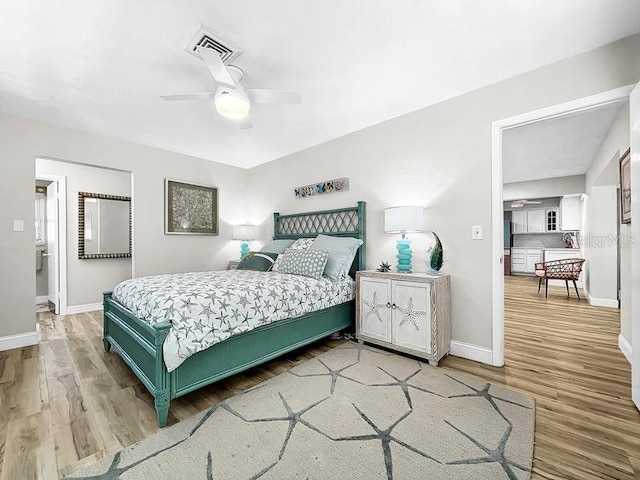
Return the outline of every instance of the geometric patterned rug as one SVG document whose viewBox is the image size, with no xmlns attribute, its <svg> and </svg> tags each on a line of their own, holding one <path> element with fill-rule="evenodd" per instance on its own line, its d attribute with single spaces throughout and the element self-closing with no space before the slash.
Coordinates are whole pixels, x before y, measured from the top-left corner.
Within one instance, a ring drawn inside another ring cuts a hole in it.
<svg viewBox="0 0 640 480">
<path fill-rule="evenodd" d="M 430 366 L 416 360 L 352 342 L 347 342 L 255 387 L 216 404 L 206 412 L 168 428 L 97 463 L 79 470 L 66 478 L 111 480 L 178 479 L 373 479 L 526 479 L 530 477 L 534 432 L 534 402 L 531 397 L 458 372 Z"/>
</svg>

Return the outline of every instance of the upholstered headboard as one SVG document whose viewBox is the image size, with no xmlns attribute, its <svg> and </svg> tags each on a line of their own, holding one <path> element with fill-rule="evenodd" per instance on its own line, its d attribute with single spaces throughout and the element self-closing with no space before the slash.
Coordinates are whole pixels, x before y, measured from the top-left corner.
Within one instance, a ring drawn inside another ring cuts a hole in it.
<svg viewBox="0 0 640 480">
<path fill-rule="evenodd" d="M 285 215 L 274 213 L 274 239 L 293 239 L 317 236 L 319 234 L 348 237 L 354 237 L 362 239 L 365 243 L 360 247 L 351 268 L 350 275 L 355 278 L 355 272 L 359 270 L 365 270 L 366 248 L 366 223 L 365 216 L 366 202 L 361 201 L 354 207 L 330 210 L 309 212 Z"/>
</svg>

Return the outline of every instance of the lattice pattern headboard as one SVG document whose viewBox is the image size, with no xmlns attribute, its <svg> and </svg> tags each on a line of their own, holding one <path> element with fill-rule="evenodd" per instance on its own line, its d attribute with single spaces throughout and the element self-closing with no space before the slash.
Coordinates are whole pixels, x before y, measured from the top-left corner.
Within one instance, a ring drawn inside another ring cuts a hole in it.
<svg viewBox="0 0 640 480">
<path fill-rule="evenodd" d="M 350 274 L 355 277 L 355 271 L 365 269 L 366 247 L 366 240 L 365 236 L 366 228 L 365 212 L 366 202 L 360 201 L 356 207 L 352 207 L 332 210 L 319 211 L 285 215 L 274 213 L 274 239 L 294 239 L 308 237 L 314 237 L 321 233 L 327 235 L 353 237 L 362 239 L 365 243 L 360 248 L 352 266 Z"/>
</svg>

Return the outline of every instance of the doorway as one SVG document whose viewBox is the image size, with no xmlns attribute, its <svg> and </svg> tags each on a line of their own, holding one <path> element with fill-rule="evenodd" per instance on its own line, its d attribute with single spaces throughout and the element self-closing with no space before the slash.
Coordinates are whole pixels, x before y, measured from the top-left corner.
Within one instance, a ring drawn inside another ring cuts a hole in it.
<svg viewBox="0 0 640 480">
<path fill-rule="evenodd" d="M 66 177 L 62 176 L 36 172 L 36 200 L 34 225 L 36 230 L 36 307 L 46 304 L 55 315 L 65 315 L 67 311 L 67 299 L 66 292 L 67 288 L 66 259 L 67 255 L 66 238 Z"/>
<path fill-rule="evenodd" d="M 503 135 L 505 131 L 544 120 L 548 120 L 571 114 L 577 113 L 627 100 L 634 86 L 627 86 L 608 92 L 550 107 L 501 120 L 492 123 L 492 338 L 493 342 L 492 361 L 493 366 L 504 366 L 504 296 L 505 292 L 504 271 L 504 251 L 503 176 Z"/>
</svg>

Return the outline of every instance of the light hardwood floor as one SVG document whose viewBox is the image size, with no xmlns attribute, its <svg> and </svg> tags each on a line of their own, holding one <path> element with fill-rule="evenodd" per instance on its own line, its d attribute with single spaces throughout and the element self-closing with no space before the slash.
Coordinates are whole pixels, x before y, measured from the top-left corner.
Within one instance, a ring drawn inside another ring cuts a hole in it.
<svg viewBox="0 0 640 480">
<path fill-rule="evenodd" d="M 550 288 L 549 299 L 536 295 L 536 283 L 529 278 L 508 277 L 506 284 L 506 367 L 499 369 L 449 356 L 442 363 L 444 367 L 465 371 L 534 395 L 536 399 L 536 425 L 533 479 L 628 479 L 640 477 L 640 415 L 630 402 L 630 372 L 628 363 L 617 348 L 619 317 L 617 310 L 590 307 L 586 301 L 567 297 L 564 288 Z M 55 478 L 158 432 L 152 398 L 116 353 L 103 353 L 101 338 L 101 312 L 55 318 L 49 313 L 39 314 L 41 343 L 37 346 L 0 353 L 0 480 Z M 340 341 L 326 340 L 171 402 L 169 424 L 175 423 L 205 409 L 212 404 L 262 381 L 337 345 Z"/>
</svg>

